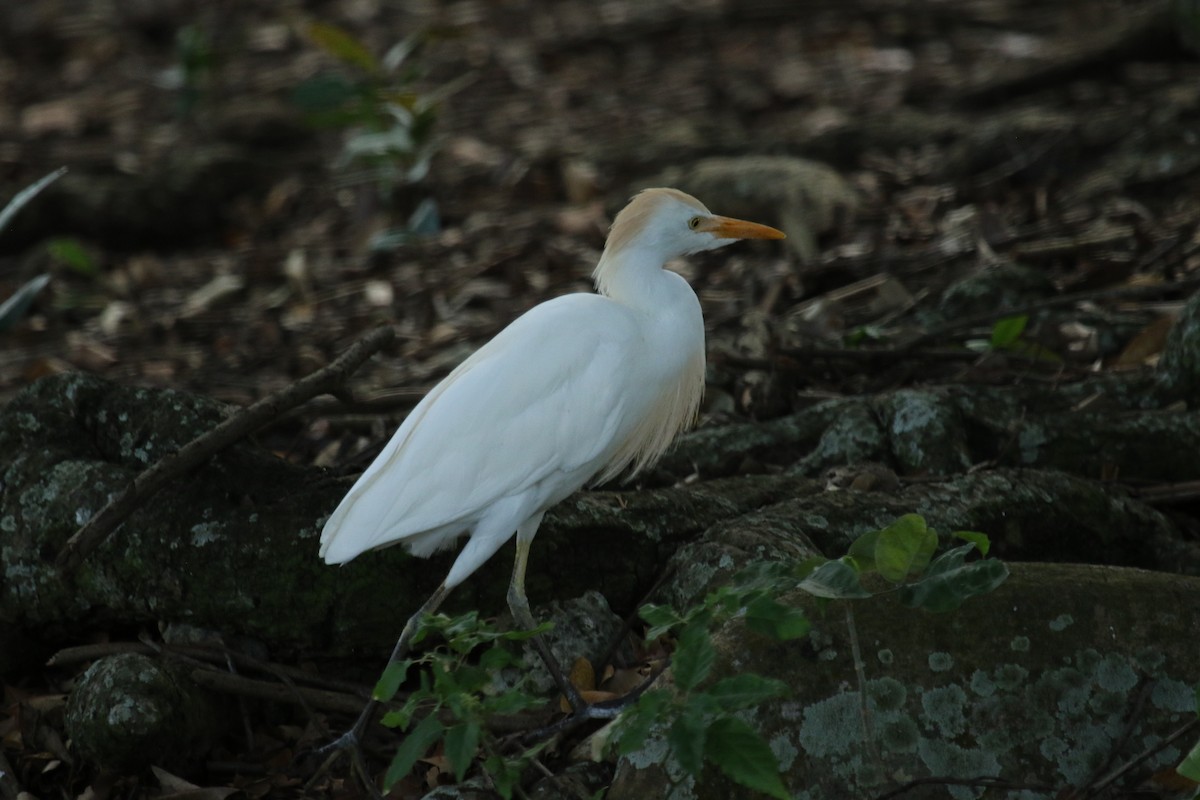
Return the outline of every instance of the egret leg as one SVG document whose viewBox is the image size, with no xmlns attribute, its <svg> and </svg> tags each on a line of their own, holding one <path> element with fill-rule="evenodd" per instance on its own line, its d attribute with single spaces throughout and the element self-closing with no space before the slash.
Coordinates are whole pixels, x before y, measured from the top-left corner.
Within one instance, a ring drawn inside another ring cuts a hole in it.
<svg viewBox="0 0 1200 800">
<path fill-rule="evenodd" d="M 538 627 L 531 612 L 524 586 L 525 576 L 532 536 L 532 530 L 526 534 L 526 528 L 522 527 L 517 534 L 515 563 L 507 597 L 510 610 L 517 624 L 526 631 Z M 578 691 L 565 675 L 557 661 L 540 635 L 535 635 L 532 639 L 534 646 L 559 689 L 566 698 L 574 713 L 581 713 L 587 706 Z M 533 526 L 536 531 L 536 521 Z"/>
<path fill-rule="evenodd" d="M 389 659 L 388 665 L 402 660 L 407 656 L 411 641 L 416 632 L 422 618 L 427 614 L 435 613 L 451 590 L 443 582 L 430 597 L 407 621 Z M 323 753 L 334 749 L 349 750 L 355 755 L 363 734 L 380 703 L 373 697 L 368 702 L 352 727 L 328 745 L 321 749 Z"/>
</svg>

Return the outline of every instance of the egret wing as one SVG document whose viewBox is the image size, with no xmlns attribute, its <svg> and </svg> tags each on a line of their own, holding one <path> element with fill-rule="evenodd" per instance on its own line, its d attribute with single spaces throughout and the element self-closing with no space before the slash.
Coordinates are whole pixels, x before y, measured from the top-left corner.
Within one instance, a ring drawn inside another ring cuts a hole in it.
<svg viewBox="0 0 1200 800">
<path fill-rule="evenodd" d="M 626 309 L 598 295 L 569 295 L 541 305 L 518 319 L 456 369 L 419 404 L 335 511 L 322 533 L 322 554 L 330 563 L 348 560 L 359 553 L 442 527 L 468 528 L 495 501 L 524 492 L 538 492 L 550 503 L 575 490 L 605 463 L 631 423 L 623 412 L 639 387 L 626 367 L 638 344 L 637 328 Z"/>
</svg>

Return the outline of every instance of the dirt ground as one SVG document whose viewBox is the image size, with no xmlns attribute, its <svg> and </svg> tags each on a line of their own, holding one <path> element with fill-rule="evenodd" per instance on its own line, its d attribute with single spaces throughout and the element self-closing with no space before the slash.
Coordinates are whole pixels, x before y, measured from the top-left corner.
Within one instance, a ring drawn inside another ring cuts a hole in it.
<svg viewBox="0 0 1200 800">
<path fill-rule="evenodd" d="M 375 405 L 288 417 L 261 437 L 282 456 L 302 463 L 353 464 L 442 375 L 521 312 L 547 297 L 587 289 L 612 214 L 634 190 L 689 171 L 706 158 L 811 158 L 832 167 L 834 180 L 823 192 L 770 161 L 749 186 L 732 181 L 702 200 L 718 214 L 749 206 L 761 222 L 808 231 L 811 247 L 745 247 L 699 257 L 680 267 L 701 297 L 709 329 L 710 376 L 703 424 L 776 417 L 829 396 L 940 381 L 1056 381 L 1109 369 L 1151 368 L 1172 319 L 1195 286 L 1200 259 L 1200 29 L 1190 5 L 1159 1 L 1038 3 L 1030 0 L 793 2 L 775 0 L 418 2 L 355 0 L 98 3 L 91 0 L 29 0 L 0 6 L 0 201 L 62 165 L 70 170 L 0 234 L 0 301 L 43 272 L 52 278 L 22 320 L 0 335 L 0 403 L 43 375 L 82 369 L 125 383 L 185 389 L 247 405 L 327 363 L 376 324 L 393 324 L 399 340 L 359 372 L 355 392 Z M 0 724 L 14 772 L 39 796 L 142 796 L 155 781 L 144 776 L 98 777 L 53 744 L 22 745 L 15 707 L 31 696 L 52 697 L 63 675 L 12 678 Z M 348 148 L 364 145 L 361 114 L 316 120 L 314 104 L 333 93 L 345 113 L 357 83 L 373 81 L 373 113 L 385 99 L 422 112 L 413 148 L 376 160 L 348 158 Z M 259 797 L 299 794 L 299 784 L 276 765 L 291 732 L 271 730 L 279 748 L 253 781 L 210 775 L 210 784 Z M 998 355 L 997 321 L 1032 313 L 1017 348 Z M 404 40 L 420 44 L 391 73 L 378 66 Z"/>
</svg>

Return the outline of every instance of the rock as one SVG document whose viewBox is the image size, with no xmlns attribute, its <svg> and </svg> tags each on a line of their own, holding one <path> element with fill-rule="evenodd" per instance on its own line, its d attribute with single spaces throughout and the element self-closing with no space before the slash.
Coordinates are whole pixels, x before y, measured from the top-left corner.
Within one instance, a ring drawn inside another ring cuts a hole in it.
<svg viewBox="0 0 1200 800">
<path fill-rule="evenodd" d="M 593 797 L 611 781 L 613 768 L 610 764 L 594 762 L 582 762 L 567 766 L 557 774 L 546 777 L 536 783 L 528 792 L 529 800 L 587 800 Z"/>
<path fill-rule="evenodd" d="M 912 389 L 902 389 L 883 396 L 877 404 L 880 418 L 885 421 L 892 457 L 901 475 L 950 475 L 963 473 L 974 463 L 967 442 L 966 430 L 958 410 L 936 393 Z"/>
<path fill-rule="evenodd" d="M 1001 264 L 992 267 L 982 268 L 954 283 L 945 290 L 938 302 L 933 321 L 940 323 L 978 314 L 988 313 L 1000 308 L 1017 307 L 1029 302 L 1051 296 L 1054 292 L 1053 284 L 1043 271 L 1017 264 Z"/>
<path fill-rule="evenodd" d="M 597 591 L 590 591 L 579 597 L 563 601 L 554 601 L 534 609 L 534 616 L 540 622 L 550 622 L 554 627 L 543 635 L 543 639 L 564 670 L 569 670 L 576 658 L 586 657 L 595 667 L 622 630 L 623 622 L 611 610 L 606 599 Z M 511 687 L 524 676 L 528 676 L 527 691 L 538 694 L 548 694 L 556 690 L 556 684 L 531 643 L 525 641 L 522 645 L 522 663 L 520 667 L 504 669 L 501 678 L 503 683 Z"/>
<path fill-rule="evenodd" d="M 991 594 L 971 599 L 955 613 L 933 614 L 902 607 L 891 594 L 853 603 L 855 625 L 865 664 L 871 723 L 881 759 L 877 763 L 864 743 L 861 705 L 844 614 L 817 612 L 813 598 L 800 594 L 783 599 L 806 609 L 814 626 L 807 643 L 780 644 L 751 633 L 735 620 L 717 634 L 718 662 L 711 680 L 750 670 L 785 681 L 794 691 L 789 698 L 761 706 L 746 716 L 769 744 L 782 767 L 788 790 L 811 800 L 879 795 L 910 780 L 933 777 L 967 779 L 986 777 L 1052 787 L 1036 797 L 1049 797 L 1061 787 L 1083 787 L 1111 757 L 1129 755 L 1120 749 L 1128 729 L 1132 752 L 1154 747 L 1195 714 L 1194 686 L 1200 678 L 1200 664 L 1195 657 L 1195 620 L 1200 618 L 1200 579 L 1120 568 L 1071 565 L 1015 564 L 1009 581 Z M 687 796 L 706 800 L 746 794 L 710 765 L 695 782 L 665 755 L 665 730 L 658 730 L 641 748 L 620 759 L 609 799 L 662 797 L 683 785 Z M 1179 744 L 1156 753 L 1144 766 L 1147 772 L 1173 766 L 1183 757 Z M 977 798 L 986 793 L 982 787 L 957 786 L 915 796 Z"/>
<path fill-rule="evenodd" d="M 186 771 L 206 755 L 220 720 L 216 701 L 188 679 L 186 668 L 130 652 L 102 658 L 89 667 L 77 681 L 68 701 L 66 716 L 67 730 L 76 749 L 87 760 L 97 766 L 129 772 L 155 765 L 172 770 Z"/>
<path fill-rule="evenodd" d="M 140 624 L 181 621 L 226 632 L 252 633 L 274 643 L 312 641 L 315 620 L 339 616 L 338 571 L 326 568 L 315 555 L 319 523 L 344 490 L 319 471 L 300 469 L 249 443 L 233 446 L 143 503 L 68 579 L 55 570 L 53 558 L 65 541 L 141 471 L 222 421 L 230 410 L 217 401 L 183 392 L 126 387 L 80 373 L 48 377 L 26 388 L 0 414 L 0 451 L 7 455 L 0 467 L 0 572 L 0 620 L 50 639 L 71 637 L 72 622 L 113 618 Z M 350 643 L 372 616 L 378 628 L 395 626 L 391 615 L 362 601 L 339 631 Z M 294 592 L 300 582 L 308 591 Z"/>
</svg>

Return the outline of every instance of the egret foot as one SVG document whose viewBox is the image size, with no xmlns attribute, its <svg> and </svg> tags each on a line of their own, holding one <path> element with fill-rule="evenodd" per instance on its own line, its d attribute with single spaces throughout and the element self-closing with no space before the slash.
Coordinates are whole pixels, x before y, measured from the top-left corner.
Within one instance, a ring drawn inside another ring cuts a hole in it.
<svg viewBox="0 0 1200 800">
<path fill-rule="evenodd" d="M 670 663 L 665 661 L 640 684 L 627 694 L 617 698 L 592 704 L 585 704 L 581 710 L 575 711 L 570 715 L 547 726 L 522 734 L 520 740 L 528 744 L 573 730 L 591 720 L 612 719 L 619 715 L 624 709 L 638 700 L 656 681 Z"/>
<path fill-rule="evenodd" d="M 367 769 L 362 744 L 366 730 L 380 704 L 373 696 L 366 704 L 354 724 L 339 737 L 315 752 L 319 755 L 329 755 L 310 783 L 330 768 L 342 753 L 349 753 L 353 770 L 366 790 L 375 798 L 382 797 Z M 436 612 L 451 590 L 443 582 L 430 597 L 407 621 L 390 657 L 388 666 L 401 661 L 407 656 L 413 638 L 423 617 Z"/>
</svg>

